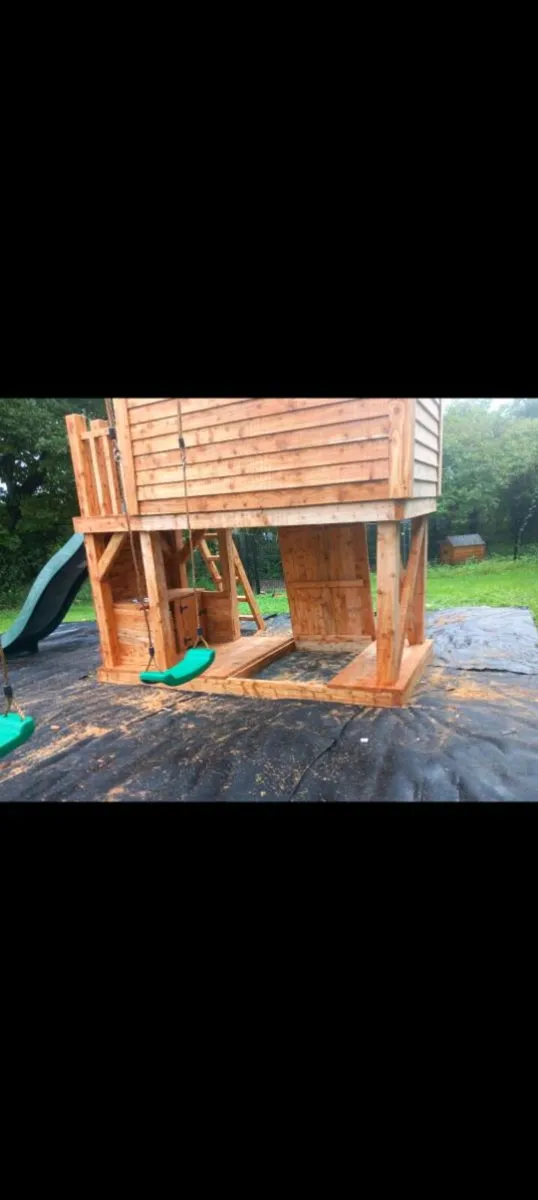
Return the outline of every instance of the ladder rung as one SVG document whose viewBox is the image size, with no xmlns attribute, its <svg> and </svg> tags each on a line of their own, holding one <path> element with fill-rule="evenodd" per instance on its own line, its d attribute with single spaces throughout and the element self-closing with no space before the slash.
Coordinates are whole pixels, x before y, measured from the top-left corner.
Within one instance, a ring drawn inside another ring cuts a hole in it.
<svg viewBox="0 0 538 1200">
<path fill-rule="evenodd" d="M 217 538 L 218 534 L 214 532 L 210 532 L 205 534 L 205 540 L 213 540 Z"/>
<path fill-rule="evenodd" d="M 239 617 L 240 621 L 256 621 L 256 618 L 252 615 L 247 616 L 247 615 L 240 614 Z"/>
<path fill-rule="evenodd" d="M 220 555 L 218 554 L 210 554 L 205 557 L 210 561 L 216 561 L 220 559 Z"/>
<path fill-rule="evenodd" d="M 247 597 L 242 595 L 237 594 L 237 598 L 238 602 L 248 603 Z"/>
</svg>

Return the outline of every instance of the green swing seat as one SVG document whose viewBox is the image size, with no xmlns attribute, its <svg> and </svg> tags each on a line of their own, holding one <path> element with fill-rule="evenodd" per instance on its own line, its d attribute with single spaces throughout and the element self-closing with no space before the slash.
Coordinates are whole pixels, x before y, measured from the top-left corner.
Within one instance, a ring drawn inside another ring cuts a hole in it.
<svg viewBox="0 0 538 1200">
<path fill-rule="evenodd" d="M 174 666 L 162 672 L 156 671 L 145 671 L 140 674 L 141 682 L 149 684 L 164 684 L 171 687 L 179 686 L 186 683 L 199 676 L 211 666 L 215 659 L 215 651 L 204 647 L 196 647 L 188 650 L 182 660 Z"/>
<path fill-rule="evenodd" d="M 0 758 L 8 754 L 26 742 L 35 731 L 35 723 L 32 717 L 22 717 L 14 711 L 4 715 L 0 715 Z"/>
</svg>

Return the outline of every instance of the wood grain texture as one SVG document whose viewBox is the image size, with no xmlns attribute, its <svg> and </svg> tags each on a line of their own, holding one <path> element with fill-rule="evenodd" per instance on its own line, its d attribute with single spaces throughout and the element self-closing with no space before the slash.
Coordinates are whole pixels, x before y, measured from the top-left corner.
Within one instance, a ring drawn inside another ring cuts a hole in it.
<svg viewBox="0 0 538 1200">
<path fill-rule="evenodd" d="M 125 399 L 114 399 L 113 402 L 115 415 L 117 443 L 121 456 L 121 462 L 120 467 L 126 504 L 129 514 L 135 514 L 139 511 L 134 460 L 130 426 L 129 421 L 129 412 Z"/>
<path fill-rule="evenodd" d="M 396 521 L 378 524 L 377 540 L 377 681 L 379 686 L 383 687 L 394 684 L 400 673 L 398 634 L 400 621 L 400 572 L 401 568 L 400 545 L 400 526 Z"/>
<path fill-rule="evenodd" d="M 435 511 L 436 505 L 435 496 L 398 501 L 386 500 L 352 503 L 307 505 L 299 508 L 283 507 L 264 507 L 249 511 L 229 510 L 211 514 L 211 521 L 221 528 L 287 527 L 292 526 L 324 525 L 335 527 L 342 524 L 410 519 L 414 516 Z M 132 518 L 132 526 L 135 531 L 183 530 L 185 526 L 185 515 L 180 513 L 142 514 Z M 76 532 L 115 532 L 127 530 L 126 518 L 122 515 L 108 518 L 74 518 L 73 525 Z M 195 514 L 190 518 L 193 529 L 202 536 L 208 524 L 207 514 Z"/>
<path fill-rule="evenodd" d="M 389 428 L 388 411 L 385 417 L 352 419 L 352 411 L 346 412 L 340 404 L 337 410 L 324 408 L 315 412 L 317 423 L 309 426 L 252 436 L 244 436 L 237 439 L 196 445 L 188 434 L 185 439 L 188 450 L 195 446 L 195 453 L 189 454 L 190 466 L 206 466 L 211 463 L 231 462 L 243 458 L 269 458 L 274 453 L 288 453 L 295 450 L 329 447 L 332 455 L 334 447 L 344 447 L 352 442 L 362 446 L 367 441 L 372 447 L 376 442 L 388 439 Z M 140 451 L 140 443 L 134 442 L 136 472 L 179 466 L 181 459 L 175 435 L 171 434 L 157 439 L 153 449 L 146 452 Z M 343 416 L 342 420 L 329 420 L 339 413 Z"/>
<path fill-rule="evenodd" d="M 258 635 L 227 646 L 216 646 L 216 662 L 204 675 L 182 687 L 181 692 L 226 695 L 276 701 L 292 699 L 335 704 L 347 704 L 390 708 L 402 706 L 410 702 L 415 688 L 424 670 L 433 657 L 433 644 L 430 640 L 422 645 L 405 648 L 399 676 L 395 684 L 386 688 L 379 687 L 374 676 L 375 662 L 370 651 L 370 663 L 358 668 L 359 658 L 347 682 L 331 680 L 329 684 L 280 679 L 271 680 L 252 678 L 252 672 L 261 669 L 271 658 L 283 656 L 293 649 L 293 639 L 259 637 L 265 647 L 255 645 Z M 126 668 L 110 670 L 103 668 L 97 672 L 100 682 L 130 685 L 138 683 L 138 671 Z M 267 642 L 280 643 L 267 648 Z"/>
<path fill-rule="evenodd" d="M 237 595 L 237 575 L 235 565 L 235 558 L 236 552 L 231 530 L 219 530 L 218 535 L 220 570 L 224 592 L 228 598 L 230 627 L 231 631 L 230 640 L 240 637 L 240 626 Z"/>
<path fill-rule="evenodd" d="M 365 529 L 364 525 L 352 524 L 331 529 L 324 527 L 298 527 L 280 530 L 280 548 L 290 607 L 292 626 L 295 638 L 309 641 L 342 638 L 375 637 L 375 628 L 371 598 L 369 568 Z"/>
<path fill-rule="evenodd" d="M 90 452 L 86 435 L 87 430 L 85 417 L 79 414 L 71 414 L 66 417 L 66 425 L 74 473 L 80 512 L 83 517 L 91 517 L 99 514 L 98 501 L 95 486 Z"/>
<path fill-rule="evenodd" d="M 406 498 L 413 495 L 413 465 L 414 441 L 415 400 L 410 398 L 389 399 L 389 467 L 388 498 Z"/>
<path fill-rule="evenodd" d="M 124 546 L 126 542 L 127 536 L 125 533 L 114 533 L 99 560 L 97 574 L 99 580 L 102 581 L 107 575 L 111 569 L 117 556 Z"/>
<path fill-rule="evenodd" d="M 418 542 L 422 531 L 422 536 L 420 540 L 420 549 L 413 591 L 411 595 L 407 612 L 406 629 L 409 643 L 413 646 L 422 644 L 425 640 L 427 567 L 428 559 L 428 523 L 427 516 L 415 518 L 412 522 L 412 544 Z"/>
<path fill-rule="evenodd" d="M 167 584 L 166 573 L 160 533 L 140 533 L 140 541 L 149 608 L 149 615 L 155 654 L 154 669 L 162 670 L 173 665 L 176 660 L 176 644 L 175 633 L 167 595 Z"/>
<path fill-rule="evenodd" d="M 85 538 L 85 545 L 89 574 L 98 629 L 103 666 L 109 669 L 115 667 L 119 660 L 119 649 L 114 612 L 113 598 L 110 583 L 99 579 L 99 563 L 105 551 L 105 540 L 103 535 L 87 534 Z"/>
</svg>

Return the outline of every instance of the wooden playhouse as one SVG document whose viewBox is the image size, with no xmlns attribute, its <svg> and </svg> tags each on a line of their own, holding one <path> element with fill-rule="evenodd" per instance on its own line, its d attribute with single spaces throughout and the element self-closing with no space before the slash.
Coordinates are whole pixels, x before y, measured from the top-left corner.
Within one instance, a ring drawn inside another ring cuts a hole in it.
<svg viewBox="0 0 538 1200">
<path fill-rule="evenodd" d="M 198 605 L 204 636 L 217 653 L 212 667 L 185 687 L 193 691 L 276 698 L 302 698 L 390 707 L 406 703 L 432 654 L 432 644 L 425 639 L 425 590 L 428 514 L 434 511 L 442 482 L 442 413 L 439 399 L 385 398 L 244 398 L 114 399 L 115 427 L 110 437 L 109 423 L 70 414 L 67 425 L 81 511 L 74 528 L 84 534 L 102 653 L 101 681 L 134 684 L 148 663 L 147 624 L 148 620 L 159 668 L 171 667 L 196 640 L 195 597 L 186 572 L 190 549 L 187 525 L 214 581 L 214 590 L 198 588 Z M 291 614 L 292 634 L 268 635 L 231 535 L 234 528 L 277 527 Z M 296 649 L 307 652 L 346 650 L 354 653 L 347 665 L 326 682 L 257 678 L 267 665 Z M 365 523 L 377 523 L 377 617 L 372 598 Z M 401 564 L 401 521 L 412 519 L 411 549 L 405 571 Z M 248 602 L 257 633 L 247 636 L 238 607 L 240 597 Z M 143 585 L 145 613 L 135 602 L 138 586 L 132 556 L 133 544 Z M 178 411 L 186 450 L 185 476 L 179 442 Z M 118 465 L 133 538 L 132 546 L 117 473 Z"/>
</svg>

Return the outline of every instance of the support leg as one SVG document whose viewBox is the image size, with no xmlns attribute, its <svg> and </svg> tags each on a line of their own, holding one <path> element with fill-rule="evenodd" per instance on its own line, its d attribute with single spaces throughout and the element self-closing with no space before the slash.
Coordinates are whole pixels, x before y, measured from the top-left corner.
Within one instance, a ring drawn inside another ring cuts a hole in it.
<svg viewBox="0 0 538 1200">
<path fill-rule="evenodd" d="M 155 667 L 161 670 L 173 665 L 176 660 L 176 649 L 175 636 L 168 598 L 168 588 L 162 547 L 159 533 L 141 532 L 140 540 L 150 610 L 149 615 L 153 641 L 155 648 Z"/>
<path fill-rule="evenodd" d="M 238 611 L 237 588 L 234 554 L 234 545 L 231 530 L 225 529 L 218 532 L 220 567 L 220 572 L 223 582 L 223 590 L 228 599 L 231 628 L 231 641 L 240 637 L 240 623 Z"/>
<path fill-rule="evenodd" d="M 407 634 L 410 645 L 422 644 L 425 640 L 425 619 L 426 585 L 428 553 L 428 517 L 424 516 L 412 520 L 412 539 L 417 538 L 421 525 L 423 525 L 424 531 L 414 591 L 409 604 L 407 624 Z"/>
<path fill-rule="evenodd" d="M 377 577 L 378 591 L 377 614 L 377 685 L 382 687 L 396 683 L 400 671 L 399 635 L 400 613 L 400 577 L 401 567 L 400 544 L 400 524 L 395 521 L 378 523 L 377 548 Z"/>
<path fill-rule="evenodd" d="M 103 667 L 109 669 L 117 665 L 119 661 L 119 648 L 111 587 L 107 580 L 98 578 L 100 561 L 105 552 L 105 539 L 103 535 L 87 534 L 85 538 L 85 546 L 95 610 L 102 652 Z"/>
</svg>

